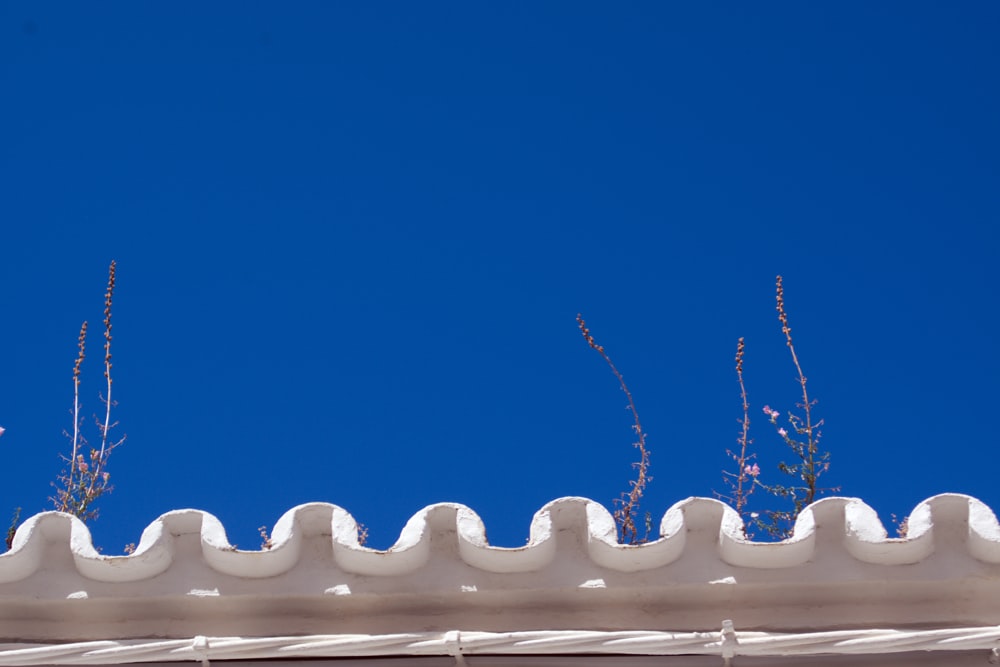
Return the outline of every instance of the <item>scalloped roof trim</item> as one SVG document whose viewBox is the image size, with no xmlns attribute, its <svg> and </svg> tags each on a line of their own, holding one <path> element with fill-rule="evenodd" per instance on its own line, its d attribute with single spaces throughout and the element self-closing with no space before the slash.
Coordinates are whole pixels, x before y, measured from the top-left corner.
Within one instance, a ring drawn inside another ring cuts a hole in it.
<svg viewBox="0 0 1000 667">
<path fill-rule="evenodd" d="M 931 555 L 942 540 L 953 539 L 955 529 L 968 532 L 965 547 L 972 558 L 990 564 L 1000 564 L 1000 524 L 990 507 L 970 496 L 944 493 L 920 502 L 909 516 L 907 538 L 890 538 L 876 511 L 858 498 L 830 497 L 811 504 L 798 516 L 791 538 L 779 543 L 752 542 L 743 537 L 743 521 L 731 507 L 715 499 L 689 498 L 670 507 L 661 519 L 658 539 L 639 545 L 619 545 L 614 519 L 604 506 L 586 498 L 568 497 L 551 501 L 534 514 L 526 546 L 515 548 L 490 546 L 482 520 L 470 507 L 446 502 L 427 506 L 408 520 L 394 546 L 382 552 L 359 545 L 357 522 L 344 508 L 328 503 L 305 503 L 286 512 L 273 528 L 271 549 L 245 552 L 230 545 L 221 521 L 210 513 L 191 509 L 172 511 L 157 518 L 143 532 L 134 554 L 109 557 L 96 552 L 87 526 L 71 514 L 43 512 L 28 519 L 17 529 L 11 550 L 0 556 L 0 584 L 25 580 L 37 571 L 47 551 L 68 543 L 75 569 L 84 577 L 100 582 L 119 583 L 148 580 L 166 571 L 179 557 L 173 543 L 177 537 L 198 533 L 203 558 L 211 568 L 226 575 L 254 579 L 277 576 L 296 568 L 306 538 L 330 537 L 335 565 L 349 573 L 372 576 L 394 576 L 412 573 L 431 560 L 433 540 L 456 539 L 458 556 L 468 565 L 497 575 L 539 571 L 555 561 L 560 530 L 575 531 L 590 560 L 600 567 L 628 574 L 669 566 L 689 548 L 688 535 L 695 531 L 714 534 L 717 556 L 731 566 L 762 569 L 792 568 L 809 562 L 827 538 L 837 539 L 854 559 L 869 564 L 893 566 L 918 563 Z"/>
</svg>

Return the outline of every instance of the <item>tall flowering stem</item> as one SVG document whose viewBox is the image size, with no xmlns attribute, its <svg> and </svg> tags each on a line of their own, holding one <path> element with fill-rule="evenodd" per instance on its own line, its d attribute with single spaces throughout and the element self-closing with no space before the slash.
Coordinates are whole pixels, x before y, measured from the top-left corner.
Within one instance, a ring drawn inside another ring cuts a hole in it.
<svg viewBox="0 0 1000 667">
<path fill-rule="evenodd" d="M 781 413 L 765 405 L 763 410 L 779 436 L 794 453 L 798 461 L 791 463 L 780 462 L 778 466 L 779 471 L 794 478 L 799 482 L 787 486 L 779 484 L 762 485 L 770 494 L 791 500 L 792 510 L 766 511 L 767 520 L 758 520 L 757 524 L 773 537 L 786 537 L 790 535 L 796 519 L 803 509 L 816 500 L 823 492 L 839 490 L 835 488 L 823 489 L 818 486 L 818 478 L 829 469 L 829 452 L 821 452 L 819 446 L 823 421 L 815 418 L 813 409 L 817 402 L 809 396 L 806 377 L 802 369 L 794 344 L 786 310 L 782 276 L 776 276 L 776 308 L 783 333 L 797 373 L 797 380 L 801 390 L 802 400 L 797 405 L 802 414 L 791 412 L 787 414 L 788 429 L 777 424 Z"/>
<path fill-rule="evenodd" d="M 646 538 L 639 538 L 635 520 L 640 500 L 648 482 L 652 479 L 648 474 L 650 463 L 649 451 L 646 445 L 646 438 L 633 397 L 622 375 L 601 345 L 597 344 L 581 315 L 577 314 L 576 321 L 581 332 L 591 349 L 595 350 L 607 363 L 628 400 L 628 406 L 633 418 L 633 429 L 637 436 L 637 441 L 633 443 L 640 453 L 639 461 L 633 464 L 637 472 L 636 480 L 630 480 L 630 488 L 628 492 L 623 492 L 620 498 L 615 501 L 616 507 L 614 516 L 619 532 L 619 540 L 624 543 L 634 544 L 644 542 Z M 647 521 L 647 538 L 649 530 L 649 521 Z"/>
<path fill-rule="evenodd" d="M 803 501 L 807 505 L 815 499 L 816 493 L 816 483 L 818 476 L 816 469 L 816 460 L 819 435 L 818 428 L 821 424 L 813 425 L 812 409 L 817 401 L 809 399 L 807 388 L 807 379 L 803 372 L 794 346 L 784 302 L 783 278 L 779 274 L 776 278 L 776 306 L 783 333 L 798 375 L 798 379 L 802 392 L 802 403 L 798 404 L 799 408 L 803 410 L 805 418 L 802 433 L 807 438 L 805 452 L 802 479 L 806 483 L 807 493 Z"/>
<path fill-rule="evenodd" d="M 751 538 L 747 530 L 751 517 L 747 508 L 749 498 L 756 486 L 760 469 L 757 463 L 750 463 L 756 456 L 749 451 L 752 441 L 749 436 L 750 423 L 749 404 L 743 374 L 743 364 L 745 352 L 745 342 L 743 337 L 738 339 L 735 361 L 737 377 L 740 390 L 743 415 L 739 421 L 741 429 L 738 439 L 739 451 L 727 450 L 727 454 L 736 463 L 736 472 L 723 471 L 724 480 L 730 491 L 725 494 L 714 492 L 716 497 L 732 505 L 744 520 L 744 535 Z"/>
<path fill-rule="evenodd" d="M 109 268 L 109 275 L 105 298 L 104 321 L 105 329 L 104 333 L 105 343 L 104 347 L 105 353 L 105 365 L 104 376 L 106 380 L 107 393 L 104 399 L 106 407 L 105 419 L 101 429 L 102 437 L 100 456 L 104 457 L 108 444 L 108 436 L 111 426 L 112 387 L 111 366 L 111 356 L 112 324 L 111 317 L 116 275 L 116 261 L 111 261 Z"/>
<path fill-rule="evenodd" d="M 70 462 L 69 483 L 66 488 L 74 487 L 77 469 L 76 465 L 79 450 L 85 442 L 82 438 L 80 430 L 81 423 L 80 414 L 80 399 L 79 395 L 81 368 L 85 355 L 86 339 L 88 323 L 83 321 L 78 337 L 78 352 L 73 371 L 74 394 L 73 415 L 73 432 Z M 65 507 L 59 510 L 66 511 Z"/>
<path fill-rule="evenodd" d="M 78 353 L 73 370 L 74 395 L 72 435 L 66 434 L 71 440 L 70 457 L 62 457 L 68 466 L 52 485 L 57 489 L 51 500 L 56 510 L 72 514 L 84 520 L 97 518 L 98 512 L 94 505 L 96 500 L 113 489 L 109 482 L 110 474 L 106 469 L 111 452 L 125 441 L 124 437 L 116 441 L 110 440 L 110 433 L 116 425 L 111 419 L 111 409 L 114 404 L 111 397 L 112 378 L 111 373 L 111 313 L 116 275 L 116 263 L 112 261 L 109 268 L 108 284 L 105 296 L 104 325 L 105 375 L 107 394 L 101 397 L 105 405 L 105 413 L 103 422 L 94 417 L 102 437 L 100 449 L 91 449 L 85 454 L 87 441 L 82 432 L 82 426 L 80 397 L 81 369 L 85 354 L 87 323 L 83 322 L 78 339 Z"/>
</svg>

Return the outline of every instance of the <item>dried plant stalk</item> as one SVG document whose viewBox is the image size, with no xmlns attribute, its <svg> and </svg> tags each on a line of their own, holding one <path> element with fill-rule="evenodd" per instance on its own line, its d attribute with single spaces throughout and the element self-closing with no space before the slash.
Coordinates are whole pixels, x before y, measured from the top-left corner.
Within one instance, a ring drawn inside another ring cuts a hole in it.
<svg viewBox="0 0 1000 667">
<path fill-rule="evenodd" d="M 730 493 L 724 494 L 715 491 L 714 496 L 732 505 L 744 520 L 744 537 L 752 537 L 748 530 L 750 516 L 747 507 L 749 499 L 757 485 L 757 480 L 760 470 L 758 463 L 749 464 L 756 456 L 749 451 L 752 441 L 749 436 L 750 422 L 748 397 L 743 376 L 743 364 L 745 352 L 745 342 L 743 337 L 738 339 L 735 361 L 743 414 L 740 420 L 741 431 L 737 441 L 740 446 L 738 453 L 727 449 L 727 454 L 736 464 L 736 473 L 723 471 L 723 477 Z"/>
<path fill-rule="evenodd" d="M 623 377 L 603 347 L 597 344 L 586 325 L 582 315 L 578 314 L 576 319 L 580 330 L 588 345 L 605 360 L 618 382 L 628 401 L 628 406 L 633 418 L 633 429 L 637 436 L 637 440 L 633 445 L 640 450 L 640 460 L 632 465 L 637 471 L 636 479 L 630 481 L 630 489 L 615 501 L 616 507 L 614 515 L 619 532 L 619 541 L 632 544 L 646 541 L 639 538 L 635 520 L 640 500 L 648 483 L 652 479 L 648 474 L 650 463 L 649 451 L 646 445 L 646 438 L 633 397 Z M 649 533 L 649 521 L 647 521 L 646 538 Z"/>
<path fill-rule="evenodd" d="M 126 441 L 124 437 L 116 441 L 110 440 L 110 433 L 117 424 L 111 420 L 111 410 L 114 403 L 111 397 L 112 379 L 111 349 L 112 327 L 111 315 L 116 277 L 116 264 L 113 260 L 109 267 L 109 275 L 105 298 L 104 323 L 104 337 L 106 394 L 100 397 L 105 405 L 104 421 L 96 420 L 101 436 L 101 449 L 90 449 L 88 455 L 84 454 L 87 443 L 82 431 L 80 392 L 82 364 L 84 360 L 88 325 L 84 321 L 78 337 L 78 352 L 73 369 L 74 398 L 73 407 L 73 435 L 66 434 L 71 440 L 70 457 L 63 457 L 68 467 L 53 483 L 57 494 L 50 499 L 56 510 L 73 514 L 83 520 L 94 519 L 99 514 L 93 503 L 104 494 L 111 492 L 110 475 L 106 468 L 112 451 Z"/>
</svg>

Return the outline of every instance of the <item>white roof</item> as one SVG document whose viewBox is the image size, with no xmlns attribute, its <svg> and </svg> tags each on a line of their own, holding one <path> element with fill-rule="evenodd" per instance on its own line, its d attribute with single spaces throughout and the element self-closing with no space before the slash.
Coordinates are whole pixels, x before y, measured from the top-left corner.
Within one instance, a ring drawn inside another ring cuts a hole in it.
<svg viewBox="0 0 1000 667">
<path fill-rule="evenodd" d="M 799 518 L 792 538 L 779 544 L 744 541 L 738 514 L 718 501 L 694 497 L 672 506 L 661 520 L 659 540 L 636 546 L 617 545 L 615 523 L 605 507 L 583 498 L 556 499 L 534 515 L 527 545 L 514 549 L 490 547 L 482 521 L 470 508 L 455 504 L 430 505 L 410 519 L 393 548 L 380 552 L 358 545 L 355 519 L 336 505 L 315 503 L 292 508 L 275 525 L 270 550 L 244 551 L 230 547 L 220 521 L 204 511 L 181 510 L 162 515 L 145 530 L 134 555 L 104 557 L 94 549 L 87 526 L 70 515 L 51 512 L 33 516 L 18 529 L 12 551 L 0 556 L 0 665 L 85 664 L 320 657 L 449 656 L 458 661 L 499 660 L 499 656 L 617 656 L 632 656 L 714 656 L 714 662 L 677 662 L 696 658 L 671 658 L 670 664 L 720 664 L 720 658 L 738 657 L 740 664 L 764 664 L 749 656 L 800 656 L 841 655 L 837 664 L 888 664 L 893 655 L 913 663 L 913 651 L 948 651 L 948 664 L 983 664 L 1000 639 L 1000 526 L 990 508 L 971 497 L 949 494 L 925 500 L 911 513 L 907 539 L 890 539 L 874 511 L 858 499 L 828 498 L 812 504 Z"/>
</svg>

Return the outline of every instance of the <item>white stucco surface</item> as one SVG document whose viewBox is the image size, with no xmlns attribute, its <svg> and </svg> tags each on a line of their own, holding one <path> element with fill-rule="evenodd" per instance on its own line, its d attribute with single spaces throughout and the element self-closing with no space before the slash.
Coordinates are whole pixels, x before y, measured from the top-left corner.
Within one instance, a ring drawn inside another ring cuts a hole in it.
<svg viewBox="0 0 1000 667">
<path fill-rule="evenodd" d="M 984 651 L 1000 645 L 1000 525 L 991 509 L 971 497 L 948 494 L 925 500 L 911 514 L 907 539 L 890 539 L 874 511 L 858 499 L 828 497 L 801 514 L 792 539 L 777 544 L 747 542 L 735 511 L 716 500 L 692 498 L 673 505 L 661 519 L 659 540 L 636 546 L 617 545 L 614 520 L 603 506 L 583 498 L 563 498 L 548 504 L 534 516 L 526 546 L 512 549 L 489 546 L 484 525 L 472 509 L 452 503 L 425 507 L 407 523 L 393 548 L 381 552 L 358 545 L 355 519 L 336 505 L 314 503 L 293 508 L 277 522 L 269 551 L 244 551 L 231 548 L 222 525 L 213 515 L 194 510 L 170 511 L 148 526 L 132 556 L 103 556 L 94 549 L 86 526 L 70 515 L 43 512 L 19 527 L 12 550 L 0 558 L 0 664 L 95 664 L 198 659 L 196 638 L 213 647 L 212 659 L 469 653 L 712 655 L 862 655 L 911 651 Z M 51 648 L 80 642 L 74 658 L 53 660 Z M 727 645 L 723 621 L 731 622 L 734 634 Z"/>
</svg>

